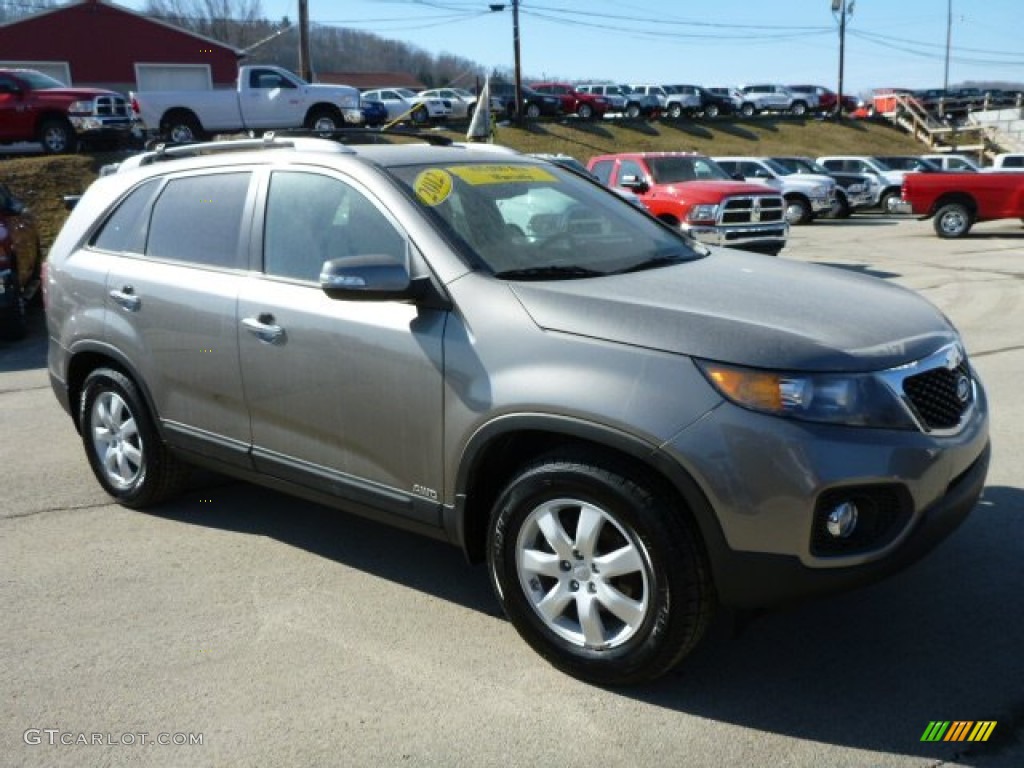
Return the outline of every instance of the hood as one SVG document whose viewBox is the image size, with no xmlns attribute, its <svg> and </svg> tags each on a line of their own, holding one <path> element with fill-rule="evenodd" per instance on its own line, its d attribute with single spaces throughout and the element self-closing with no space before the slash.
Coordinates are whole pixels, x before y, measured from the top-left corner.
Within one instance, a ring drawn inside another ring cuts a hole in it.
<svg viewBox="0 0 1024 768">
<path fill-rule="evenodd" d="M 785 183 L 808 187 L 820 186 L 823 185 L 827 187 L 836 185 L 835 179 L 829 176 L 816 174 L 791 174 L 786 176 L 782 177 Z"/>
<path fill-rule="evenodd" d="M 768 189 L 763 185 L 734 181 L 689 181 L 671 184 L 656 184 L 651 187 L 649 197 L 666 197 L 676 199 L 682 199 L 697 204 L 701 203 L 712 204 L 718 203 L 725 197 L 739 195 L 755 195 L 760 196 L 772 194 L 774 190 Z"/>
<path fill-rule="evenodd" d="M 715 249 L 710 256 L 676 266 L 602 278 L 542 282 L 516 282 L 509 285 L 530 316 L 541 328 L 740 365 L 796 371 L 863 372 L 891 368 L 924 357 L 957 337 L 953 328 L 935 307 L 914 292 L 877 279 L 829 267 L 797 263 L 726 249 Z"/>
<path fill-rule="evenodd" d="M 95 88 L 72 88 L 61 88 L 43 89 L 34 91 L 37 97 L 62 101 L 67 100 L 90 100 L 99 96 L 111 96 L 123 99 L 126 98 L 121 94 L 110 90 Z"/>
</svg>

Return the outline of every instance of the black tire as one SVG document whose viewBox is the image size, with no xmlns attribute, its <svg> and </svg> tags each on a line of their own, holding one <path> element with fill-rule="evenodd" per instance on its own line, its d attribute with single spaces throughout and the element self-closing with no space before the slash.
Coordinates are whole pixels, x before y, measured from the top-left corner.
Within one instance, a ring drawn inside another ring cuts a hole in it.
<svg viewBox="0 0 1024 768">
<path fill-rule="evenodd" d="M 675 120 L 679 119 L 682 115 L 683 111 L 682 106 L 678 103 L 670 103 L 667 108 L 667 117 L 671 119 Z"/>
<path fill-rule="evenodd" d="M 427 106 L 420 105 L 412 110 L 410 116 L 411 121 L 416 125 L 425 125 L 429 120 L 429 112 Z"/>
<path fill-rule="evenodd" d="M 846 219 L 851 216 L 852 210 L 845 194 L 841 190 L 836 190 L 836 200 L 835 204 L 830 212 L 830 217 L 836 219 Z"/>
<path fill-rule="evenodd" d="M 636 119 L 640 117 L 641 113 L 641 109 L 639 104 L 631 103 L 627 105 L 625 112 L 625 116 L 630 119 Z"/>
<path fill-rule="evenodd" d="M 786 210 L 785 208 L 785 215 L 787 222 L 791 225 L 802 225 L 810 223 L 814 217 L 813 209 L 807 199 L 797 195 L 785 198 Z"/>
<path fill-rule="evenodd" d="M 580 119 L 587 120 L 593 119 L 595 115 L 593 107 L 589 104 L 585 103 L 580 103 L 577 107 L 577 114 Z"/>
<path fill-rule="evenodd" d="M 974 217 L 969 207 L 962 203 L 948 203 L 943 205 L 937 210 L 933 219 L 934 230 L 939 237 L 945 239 L 954 239 L 966 236 L 969 232 L 974 222 Z"/>
<path fill-rule="evenodd" d="M 324 108 L 319 108 L 312 111 L 308 116 L 306 122 L 306 128 L 313 131 L 326 135 L 343 127 L 345 122 L 340 113 L 335 110 Z"/>
<path fill-rule="evenodd" d="M 879 206 L 883 214 L 888 215 L 895 215 L 896 211 L 892 208 L 900 198 L 900 191 L 897 189 L 884 192 L 879 201 Z"/>
<path fill-rule="evenodd" d="M 807 111 L 807 104 L 802 101 L 796 101 L 791 105 L 790 112 L 795 116 L 804 116 Z"/>
<path fill-rule="evenodd" d="M 177 494 L 188 479 L 189 469 L 169 452 L 156 430 L 147 406 L 134 382 L 119 371 L 107 368 L 99 368 L 90 373 L 83 385 L 79 414 L 80 433 L 91 468 L 103 489 L 125 507 L 140 508 L 149 506 Z"/>
<path fill-rule="evenodd" d="M 13 341 L 23 338 L 27 332 L 27 308 L 26 303 L 19 280 L 17 262 L 11 266 L 11 284 L 10 288 L 12 295 L 11 304 L 4 313 L 0 315 L 0 340 Z"/>
<path fill-rule="evenodd" d="M 533 103 L 528 103 L 526 107 L 525 114 L 528 119 L 534 120 L 538 119 L 541 115 L 541 109 L 537 104 Z"/>
<path fill-rule="evenodd" d="M 751 117 L 755 114 L 756 110 L 752 103 L 747 102 L 742 104 L 739 109 L 740 114 L 744 117 L 747 118 Z"/>
<path fill-rule="evenodd" d="M 603 685 L 620 685 L 653 679 L 669 671 L 694 648 L 707 629 L 714 608 L 713 589 L 702 546 L 685 511 L 674 508 L 653 480 L 604 462 L 591 462 L 576 456 L 550 456 L 521 471 L 508 485 L 494 506 L 488 539 L 488 563 L 493 586 L 505 611 L 524 640 L 555 667 L 582 680 Z M 541 528 L 557 531 L 554 547 Z"/>
<path fill-rule="evenodd" d="M 706 106 L 704 110 L 705 116 L 709 118 L 714 118 L 718 117 L 720 113 L 720 107 L 716 104 L 713 103 Z"/>
<path fill-rule="evenodd" d="M 181 144 L 201 141 L 206 137 L 200 124 L 193 114 L 183 111 L 173 112 L 164 119 L 161 126 L 161 133 L 169 141 L 176 144 Z"/>
<path fill-rule="evenodd" d="M 57 154 L 74 152 L 77 146 L 77 137 L 72 126 L 63 118 L 50 118 L 45 120 L 40 124 L 38 134 L 38 141 L 42 144 L 43 150 L 46 154 Z"/>
</svg>

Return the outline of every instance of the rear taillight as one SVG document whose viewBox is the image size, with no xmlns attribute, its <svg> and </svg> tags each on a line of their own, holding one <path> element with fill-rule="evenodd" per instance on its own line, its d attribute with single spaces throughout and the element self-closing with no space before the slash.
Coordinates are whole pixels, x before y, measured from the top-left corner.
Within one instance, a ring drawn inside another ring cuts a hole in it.
<svg viewBox="0 0 1024 768">
<path fill-rule="evenodd" d="M 131 108 L 133 113 L 137 114 L 141 113 L 137 99 L 133 98 L 131 101 Z"/>
</svg>

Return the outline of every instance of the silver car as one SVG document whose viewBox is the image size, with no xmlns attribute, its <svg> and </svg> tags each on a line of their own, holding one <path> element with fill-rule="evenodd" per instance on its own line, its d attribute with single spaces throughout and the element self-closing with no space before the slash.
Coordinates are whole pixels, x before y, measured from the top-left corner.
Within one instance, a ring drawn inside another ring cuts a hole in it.
<svg viewBox="0 0 1024 768">
<path fill-rule="evenodd" d="M 868 583 L 912 563 L 955 529 L 975 505 L 987 472 L 989 450 L 987 398 L 956 330 L 942 313 L 914 292 L 862 275 L 697 244 L 585 177 L 539 159 L 460 146 L 384 145 L 345 147 L 322 140 L 276 138 L 165 149 L 139 157 L 92 184 L 71 214 L 50 253 L 47 279 L 49 368 L 54 393 L 79 430 L 86 457 L 101 487 L 126 507 L 144 507 L 174 497 L 192 466 L 201 466 L 451 542 L 473 561 L 484 561 L 498 599 L 521 636 L 559 670 L 599 684 L 629 684 L 667 673 L 695 647 L 719 606 L 760 606 Z"/>
</svg>

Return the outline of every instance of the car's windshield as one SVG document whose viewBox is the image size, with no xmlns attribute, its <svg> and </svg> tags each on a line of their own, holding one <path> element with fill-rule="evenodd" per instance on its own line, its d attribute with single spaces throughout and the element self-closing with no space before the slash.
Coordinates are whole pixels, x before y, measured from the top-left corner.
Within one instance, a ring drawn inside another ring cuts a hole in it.
<svg viewBox="0 0 1024 768">
<path fill-rule="evenodd" d="M 782 164 L 772 159 L 763 159 L 763 164 L 779 175 L 789 175 L 795 172 L 793 171 Z"/>
<path fill-rule="evenodd" d="M 32 89 L 37 90 L 65 88 L 64 84 L 52 77 L 36 71 L 30 70 L 26 70 L 18 72 L 19 77 L 29 83 Z"/>
<path fill-rule="evenodd" d="M 436 223 L 472 265 L 507 279 L 572 279 L 641 270 L 692 260 L 706 254 L 704 249 L 680 233 L 671 230 L 611 192 L 560 167 L 544 163 L 461 163 L 435 166 L 419 165 L 389 169 L 424 213 Z"/>
<path fill-rule="evenodd" d="M 647 162 L 654 180 L 657 184 L 666 184 L 698 180 L 732 180 L 732 177 L 713 161 L 706 157 L 670 156 L 648 158 Z"/>
</svg>

